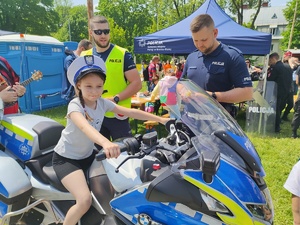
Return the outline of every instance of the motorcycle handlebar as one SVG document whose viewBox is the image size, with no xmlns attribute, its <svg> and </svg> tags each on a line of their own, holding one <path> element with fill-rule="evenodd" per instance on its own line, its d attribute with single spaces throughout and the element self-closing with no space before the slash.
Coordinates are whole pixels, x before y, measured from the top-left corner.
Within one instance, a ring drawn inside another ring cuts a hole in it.
<svg viewBox="0 0 300 225">
<path fill-rule="evenodd" d="M 139 149 L 140 146 L 138 142 L 135 138 L 127 138 L 121 141 L 119 141 L 113 142 L 119 145 L 121 153 L 122 152 L 126 152 L 133 155 L 140 150 Z M 95 158 L 97 161 L 101 161 L 107 158 L 104 152 L 103 151 L 96 154 Z"/>
<path fill-rule="evenodd" d="M 97 161 L 101 161 L 105 159 L 106 159 L 106 155 L 105 152 L 101 151 L 103 152 L 99 152 L 98 155 L 97 153 L 95 157 Z M 119 145 L 121 153 L 122 152 L 124 152 L 128 150 L 128 148 L 126 144 L 122 143 L 116 143 Z"/>
</svg>

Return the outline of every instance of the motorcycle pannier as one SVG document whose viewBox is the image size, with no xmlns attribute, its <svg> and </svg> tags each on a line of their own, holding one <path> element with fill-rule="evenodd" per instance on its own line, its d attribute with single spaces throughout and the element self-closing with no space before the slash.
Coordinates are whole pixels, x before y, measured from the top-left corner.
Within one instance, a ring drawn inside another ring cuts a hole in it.
<svg viewBox="0 0 300 225">
<path fill-rule="evenodd" d="M 17 161 L 12 158 L 5 153 L 0 150 L 0 171 L 2 171 L 0 174 L 0 223 L 6 213 L 13 212 L 19 210 L 27 206 L 32 191 L 32 187 L 30 181 L 28 177 L 22 168 Z M 22 214 L 11 217 L 5 224 L 14 224 L 21 218 Z"/>
<path fill-rule="evenodd" d="M 0 141 L 3 146 L 10 151 L 19 159 L 23 161 L 26 161 L 31 159 L 42 155 L 46 152 L 52 151 L 54 147 L 57 143 L 61 135 L 61 131 L 65 128 L 57 122 L 51 119 L 44 117 L 36 115 L 30 114 L 11 114 L 9 115 L 5 115 L 1 123 L 0 132 Z"/>
</svg>

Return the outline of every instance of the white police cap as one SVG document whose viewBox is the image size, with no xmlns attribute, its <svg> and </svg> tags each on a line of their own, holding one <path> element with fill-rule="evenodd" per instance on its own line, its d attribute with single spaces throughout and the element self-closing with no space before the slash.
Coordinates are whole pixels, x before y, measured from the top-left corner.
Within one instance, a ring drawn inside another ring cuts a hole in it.
<svg viewBox="0 0 300 225">
<path fill-rule="evenodd" d="M 105 80 L 106 76 L 106 67 L 104 62 L 100 57 L 92 55 L 88 55 L 84 56 L 78 57 L 71 63 L 67 71 L 67 77 L 71 85 L 75 86 L 75 85 L 78 81 L 80 79 L 87 74 L 92 73 L 96 73 L 101 74 L 104 78 Z"/>
</svg>

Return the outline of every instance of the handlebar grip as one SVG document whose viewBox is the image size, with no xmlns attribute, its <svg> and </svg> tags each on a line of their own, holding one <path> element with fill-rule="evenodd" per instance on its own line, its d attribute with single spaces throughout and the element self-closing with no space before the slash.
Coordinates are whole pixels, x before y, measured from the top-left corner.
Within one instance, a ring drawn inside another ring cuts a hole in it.
<svg viewBox="0 0 300 225">
<path fill-rule="evenodd" d="M 95 157 L 96 161 L 101 161 L 107 158 L 106 157 L 106 156 L 104 152 L 103 151 L 98 153 L 97 153 Z"/>
<path fill-rule="evenodd" d="M 106 159 L 106 154 L 102 151 L 98 153 L 97 153 L 95 157 L 96 161 L 101 161 L 105 159 Z M 119 145 L 121 153 L 122 152 L 128 151 L 128 147 L 125 143 L 115 142 L 113 142 Z"/>
</svg>

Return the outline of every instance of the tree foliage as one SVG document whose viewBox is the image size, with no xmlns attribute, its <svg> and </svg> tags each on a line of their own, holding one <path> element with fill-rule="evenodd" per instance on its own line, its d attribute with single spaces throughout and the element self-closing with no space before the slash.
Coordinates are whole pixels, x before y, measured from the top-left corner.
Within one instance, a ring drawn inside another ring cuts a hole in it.
<svg viewBox="0 0 300 225">
<path fill-rule="evenodd" d="M 70 40 L 78 42 L 84 38 L 88 38 L 88 17 L 86 5 L 72 6 L 72 0 L 0 0 L 0 29 L 40 35 L 51 35 L 61 41 L 66 41 Z M 131 51 L 133 50 L 133 41 L 135 37 L 152 33 L 172 25 L 189 16 L 203 4 L 205 0 L 101 0 L 98 4 L 95 14 L 104 15 L 110 21 L 112 42 L 127 48 Z M 267 0 L 217 0 L 217 3 L 230 14 L 236 16 L 238 23 L 243 24 L 243 9 L 242 5 L 247 4 L 252 8 L 257 9 L 253 17 L 252 23 L 248 25 L 253 28 L 256 17 L 259 12 L 262 1 Z"/>
<path fill-rule="evenodd" d="M 288 24 L 285 31 L 282 34 L 283 38 L 281 41 L 281 49 L 285 51 L 288 47 L 290 39 L 291 38 L 290 48 L 294 49 L 295 48 L 299 49 L 300 47 L 300 41 L 298 37 L 300 36 L 300 16 L 299 18 L 300 12 L 300 2 L 297 0 L 292 0 L 287 3 L 287 7 L 283 10 L 285 17 L 287 20 Z M 296 1 L 298 1 L 296 14 L 293 31 L 291 36 L 291 31 L 293 23 L 294 14 L 296 9 Z"/>
<path fill-rule="evenodd" d="M 94 13 L 97 14 L 102 15 L 113 20 L 114 24 L 109 24 L 115 28 L 113 29 L 118 29 L 123 30 L 125 34 L 123 38 L 126 43 L 126 47 L 133 46 L 133 39 L 136 35 L 140 34 L 144 34 L 147 29 L 147 26 L 151 25 L 152 21 L 151 17 L 152 17 L 147 0 L 137 0 L 133 1 L 121 0 L 101 0 L 97 8 L 98 12 Z M 116 37 L 111 36 L 112 40 Z M 118 31 L 112 31 L 117 32 Z"/>
<path fill-rule="evenodd" d="M 71 7 L 68 5 L 58 5 L 56 6 L 56 10 L 58 13 L 60 18 L 59 27 L 57 31 L 51 35 L 61 41 L 74 41 L 78 42 L 83 39 L 88 38 L 88 24 L 87 7 L 84 5 L 82 5 Z"/>
<path fill-rule="evenodd" d="M 53 0 L 0 0 L 0 29 L 10 31 L 32 34 L 39 35 L 50 35 L 50 33 L 56 31 L 57 29 L 58 15 L 54 9 Z"/>
<path fill-rule="evenodd" d="M 265 3 L 269 4 L 270 0 L 228 0 L 227 3 L 225 1 L 224 3 L 231 13 L 231 14 L 236 15 L 237 19 L 237 23 L 241 24 L 242 26 L 244 23 L 243 16 L 244 6 L 250 9 L 254 9 L 255 11 L 256 12 L 252 15 L 250 23 L 247 26 L 252 29 L 256 28 L 255 27 L 254 23 L 255 23 L 257 17 L 260 11 L 262 4 Z"/>
<path fill-rule="evenodd" d="M 121 45 L 120 42 L 125 42 L 126 44 L 122 46 L 128 48 L 131 52 L 133 49 L 133 41 L 135 37 L 152 33 L 165 28 L 174 24 L 185 18 L 195 11 L 205 0 L 200 1 L 192 0 L 137 0 L 133 1 L 127 0 L 101 0 L 98 5 L 96 14 L 102 15 L 113 21 L 113 29 L 111 26 L 112 33 L 111 38 L 112 42 Z M 124 33 L 123 37 L 119 35 Z M 118 33 L 117 37 L 113 36 Z M 147 62 L 149 57 L 148 56 L 146 60 Z"/>
</svg>

